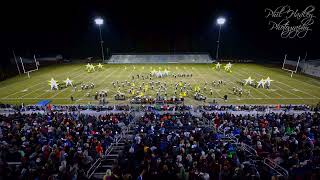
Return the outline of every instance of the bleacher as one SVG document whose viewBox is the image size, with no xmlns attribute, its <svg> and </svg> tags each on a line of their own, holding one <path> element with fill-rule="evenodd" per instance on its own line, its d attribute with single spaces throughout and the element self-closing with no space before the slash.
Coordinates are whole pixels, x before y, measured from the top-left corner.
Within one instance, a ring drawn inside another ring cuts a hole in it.
<svg viewBox="0 0 320 180">
<path fill-rule="evenodd" d="M 144 55 L 140 54 L 136 55 L 125 55 L 115 54 L 117 55 L 112 55 L 111 58 L 105 63 L 116 64 L 130 64 L 157 63 L 212 63 L 213 61 L 211 58 L 209 54 L 186 54 L 156 55 Z"/>
</svg>

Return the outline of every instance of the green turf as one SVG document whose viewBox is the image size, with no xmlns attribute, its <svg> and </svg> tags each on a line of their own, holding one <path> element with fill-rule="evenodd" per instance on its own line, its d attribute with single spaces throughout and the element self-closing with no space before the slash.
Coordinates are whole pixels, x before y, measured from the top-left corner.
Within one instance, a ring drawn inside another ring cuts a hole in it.
<svg viewBox="0 0 320 180">
<path fill-rule="evenodd" d="M 112 104 L 121 104 L 128 103 L 128 101 L 115 101 L 113 98 L 118 89 L 112 86 L 112 81 L 120 81 L 131 80 L 132 75 L 143 74 L 147 75 L 155 67 L 158 71 L 159 66 L 163 69 L 168 68 L 171 73 L 193 73 L 193 78 L 183 78 L 179 77 L 152 78 L 156 81 L 165 82 L 169 85 L 168 90 L 168 96 L 172 96 L 174 91 L 174 84 L 180 81 L 191 83 L 192 87 L 199 85 L 202 88 L 205 82 L 208 81 L 207 90 L 203 92 L 208 98 L 207 103 L 212 102 L 213 98 L 217 99 L 218 103 L 239 104 L 317 104 L 320 100 L 320 80 L 306 76 L 297 74 L 290 78 L 290 73 L 282 70 L 278 67 L 273 67 L 254 64 L 234 64 L 231 73 L 227 73 L 222 69 L 219 71 L 211 69 L 215 65 L 209 64 L 148 64 L 130 65 L 126 64 L 120 65 L 104 64 L 104 70 L 90 73 L 86 72 L 85 68 L 85 64 L 71 64 L 67 65 L 58 65 L 40 68 L 39 71 L 31 73 L 30 80 L 26 75 L 13 77 L 4 81 L 0 82 L 0 103 L 4 103 L 19 104 L 23 102 L 26 104 L 35 103 L 43 99 L 51 99 L 53 104 L 98 104 L 94 100 L 93 96 L 96 91 L 105 90 L 109 92 L 107 100 Z M 250 89 L 251 95 L 244 94 L 241 98 L 232 94 L 232 87 L 240 87 L 239 82 L 250 76 L 256 80 L 269 77 L 275 81 L 271 84 L 271 89 L 257 89 L 247 85 L 242 88 L 246 91 Z M 77 84 L 93 82 L 97 86 L 92 90 L 80 90 L 79 84 L 76 92 L 71 87 L 60 90 L 50 90 L 48 83 L 52 76 L 61 83 L 68 77 L 75 81 L 72 83 Z M 227 84 L 218 88 L 214 88 L 214 95 L 210 95 L 211 82 L 214 80 L 224 80 Z M 193 99 L 193 92 L 190 92 L 184 103 L 196 105 L 204 103 Z M 120 90 L 131 98 L 133 95 L 128 94 L 129 87 L 125 87 Z M 142 84 L 143 80 L 135 78 L 136 82 L 136 90 Z M 156 91 L 149 89 L 146 94 L 155 97 Z M 226 102 L 221 99 L 226 93 L 230 99 Z M 77 101 L 71 102 L 70 100 L 71 94 Z M 87 92 L 91 93 L 91 97 L 86 97 Z M 146 84 L 150 80 L 144 80 Z"/>
</svg>

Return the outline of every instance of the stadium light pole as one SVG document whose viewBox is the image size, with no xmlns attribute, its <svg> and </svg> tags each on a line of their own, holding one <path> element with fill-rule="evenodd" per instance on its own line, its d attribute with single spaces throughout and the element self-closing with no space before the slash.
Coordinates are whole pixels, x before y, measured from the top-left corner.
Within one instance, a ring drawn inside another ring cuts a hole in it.
<svg viewBox="0 0 320 180">
<path fill-rule="evenodd" d="M 217 61 L 219 57 L 219 53 L 220 39 L 221 29 L 222 25 L 224 25 L 226 21 L 227 20 L 223 17 L 219 17 L 217 20 L 217 24 L 219 25 L 219 31 L 217 43 L 216 58 Z"/>
<path fill-rule="evenodd" d="M 100 37 L 101 51 L 102 55 L 102 59 L 104 62 L 104 52 L 103 43 L 104 43 L 102 39 L 101 25 L 103 25 L 104 21 L 102 18 L 97 18 L 94 20 L 96 25 L 98 25 L 99 29 Z"/>
</svg>

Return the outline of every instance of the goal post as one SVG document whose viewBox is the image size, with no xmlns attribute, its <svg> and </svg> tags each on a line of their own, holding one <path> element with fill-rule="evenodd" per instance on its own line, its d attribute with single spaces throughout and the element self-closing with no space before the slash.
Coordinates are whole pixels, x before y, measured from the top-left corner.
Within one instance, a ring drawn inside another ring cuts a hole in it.
<svg viewBox="0 0 320 180">
<path fill-rule="evenodd" d="M 38 61 L 37 62 L 36 57 L 34 54 L 33 59 L 35 66 L 35 68 L 33 69 L 27 69 L 27 71 L 25 65 L 21 56 L 20 57 L 21 64 L 23 72 L 23 73 L 27 74 L 28 78 L 30 78 L 30 73 L 35 71 L 39 70 L 39 65 L 40 65 Z"/>
<path fill-rule="evenodd" d="M 298 60 L 294 65 L 292 62 L 296 62 L 293 60 L 289 60 L 287 59 L 287 55 L 286 53 L 283 61 L 282 70 L 289 71 L 287 72 L 291 72 L 291 78 L 293 77 L 293 73 L 297 73 L 299 65 L 301 59 L 299 55 Z M 293 67 L 294 68 L 290 69 L 284 65 L 288 65 Z M 288 63 L 289 61 L 290 63 Z"/>
</svg>

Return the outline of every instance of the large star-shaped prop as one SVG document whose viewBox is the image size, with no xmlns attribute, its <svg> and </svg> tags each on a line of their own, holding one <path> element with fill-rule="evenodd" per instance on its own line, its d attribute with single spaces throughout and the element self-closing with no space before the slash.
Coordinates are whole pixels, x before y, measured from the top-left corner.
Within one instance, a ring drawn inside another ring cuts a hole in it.
<svg viewBox="0 0 320 180">
<path fill-rule="evenodd" d="M 226 71 L 230 71 L 231 73 L 231 69 L 232 65 L 230 62 L 224 66 L 224 68 Z"/>
<path fill-rule="evenodd" d="M 66 85 L 66 87 L 70 85 L 71 86 L 73 86 L 72 82 L 73 81 L 68 78 L 64 81 Z"/>
<path fill-rule="evenodd" d="M 221 68 L 221 64 L 219 62 L 215 65 L 215 69 L 220 69 Z"/>
<path fill-rule="evenodd" d="M 200 87 L 199 86 L 195 86 L 194 91 L 196 92 L 200 91 Z"/>
<path fill-rule="evenodd" d="M 152 75 L 156 74 L 157 72 L 154 68 L 151 72 Z"/>
<path fill-rule="evenodd" d="M 166 68 L 163 72 L 165 75 L 169 75 L 169 74 L 170 70 L 169 72 Z"/>
<path fill-rule="evenodd" d="M 87 68 L 89 70 L 91 66 L 91 64 L 89 62 L 86 66 L 86 70 Z"/>
<path fill-rule="evenodd" d="M 245 80 L 245 85 L 249 84 L 250 86 L 253 82 L 255 80 L 251 78 L 251 76 L 248 78 L 243 80 Z"/>
<path fill-rule="evenodd" d="M 103 65 L 100 63 L 97 65 L 98 69 L 103 69 Z"/>
<path fill-rule="evenodd" d="M 50 81 L 48 81 L 51 88 L 51 90 L 56 89 L 58 89 L 58 83 L 55 79 L 54 81 L 54 77 L 53 79 L 52 77 Z"/>
<path fill-rule="evenodd" d="M 271 80 L 270 77 L 266 77 L 268 78 L 265 80 L 266 85 L 269 86 L 270 86 L 272 81 L 273 81 L 275 80 Z"/>
<path fill-rule="evenodd" d="M 266 81 L 263 79 L 262 79 L 258 82 L 257 86 L 259 89 L 260 85 L 263 89 L 264 88 Z"/>
</svg>

